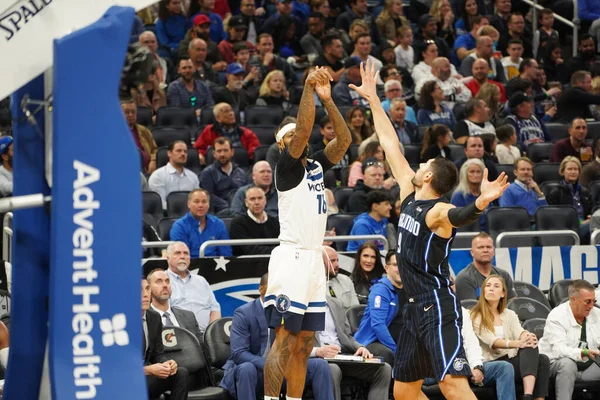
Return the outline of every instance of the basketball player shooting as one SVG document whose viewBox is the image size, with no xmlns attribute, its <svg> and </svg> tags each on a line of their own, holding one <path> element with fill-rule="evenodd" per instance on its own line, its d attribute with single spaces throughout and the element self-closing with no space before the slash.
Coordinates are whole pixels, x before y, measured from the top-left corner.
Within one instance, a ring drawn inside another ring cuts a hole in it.
<svg viewBox="0 0 600 400">
<path fill-rule="evenodd" d="M 318 68 L 308 75 L 303 91 L 296 124 L 286 124 L 275 135 L 281 154 L 275 170 L 275 181 L 278 197 L 280 228 L 280 245 L 272 251 L 269 266 L 269 282 L 264 304 L 267 322 L 275 331 L 275 341 L 266 358 L 264 370 L 265 400 L 278 400 L 282 383 L 286 378 L 288 400 L 301 399 L 304 388 L 308 359 L 314 344 L 314 332 L 324 330 L 326 283 L 322 253 L 327 217 L 327 207 L 323 177 L 325 172 L 340 161 L 351 144 L 351 135 L 343 118 L 331 98 L 330 74 L 325 68 Z M 322 151 L 318 151 L 308 158 L 308 141 L 313 128 L 315 113 L 314 93 L 316 92 L 331 119 L 336 135 Z"/>
<path fill-rule="evenodd" d="M 454 163 L 441 157 L 428 160 L 415 173 L 400 151 L 397 135 L 377 96 L 376 87 L 378 76 L 372 63 L 367 62 L 366 66 L 361 64 L 362 86 L 348 85 L 369 102 L 381 145 L 385 152 L 393 174 L 400 186 L 401 213 L 399 221 L 397 256 L 398 266 L 408 301 L 405 311 L 405 322 L 399 335 L 394 370 L 394 399 L 427 399 L 420 387 L 425 377 L 437 378 L 442 394 L 448 399 L 476 399 L 469 386 L 467 377 L 471 372 L 466 360 L 461 337 L 462 317 L 460 304 L 451 289 L 448 259 L 456 228 L 476 222 L 490 202 L 500 197 L 508 185 L 504 172 L 494 182 L 489 182 L 487 168 L 484 172 L 480 195 L 475 202 L 465 207 L 458 208 L 442 200 L 441 196 L 453 189 L 456 184 L 458 175 Z"/>
</svg>

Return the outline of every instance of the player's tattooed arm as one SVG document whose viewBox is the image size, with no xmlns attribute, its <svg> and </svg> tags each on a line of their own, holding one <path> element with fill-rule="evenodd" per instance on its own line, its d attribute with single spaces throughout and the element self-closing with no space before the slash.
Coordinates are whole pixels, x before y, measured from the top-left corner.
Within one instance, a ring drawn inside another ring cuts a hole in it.
<svg viewBox="0 0 600 400">
<path fill-rule="evenodd" d="M 343 157 L 352 142 L 352 138 L 348 126 L 332 99 L 330 89 L 329 92 L 329 97 L 325 99 L 321 98 L 321 88 L 317 87 L 317 92 L 331 120 L 336 137 L 328 143 L 325 149 L 325 154 L 328 160 L 333 164 L 337 164 Z"/>
</svg>

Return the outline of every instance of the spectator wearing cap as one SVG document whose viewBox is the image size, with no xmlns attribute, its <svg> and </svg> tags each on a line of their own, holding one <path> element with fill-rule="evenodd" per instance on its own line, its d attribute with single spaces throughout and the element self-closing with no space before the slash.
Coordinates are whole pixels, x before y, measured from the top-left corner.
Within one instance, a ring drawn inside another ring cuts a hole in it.
<svg viewBox="0 0 600 400">
<path fill-rule="evenodd" d="M 0 153 L 2 164 L 0 167 L 0 195 L 4 197 L 8 196 L 12 196 L 13 188 L 13 138 L 10 136 L 0 137 Z"/>
<path fill-rule="evenodd" d="M 275 3 L 276 9 L 276 13 L 275 13 L 266 19 L 261 28 L 261 33 L 270 33 L 274 32 L 276 26 L 281 16 L 285 16 L 289 17 L 293 19 L 297 30 L 294 34 L 298 37 L 300 37 L 304 34 L 303 29 L 305 23 L 295 16 L 293 14 L 293 7 L 292 0 L 276 0 Z"/>
<path fill-rule="evenodd" d="M 534 114 L 534 104 L 533 99 L 522 92 L 517 92 L 510 97 L 509 102 L 509 107 L 512 115 L 508 116 L 505 122 L 513 126 L 517 134 L 518 145 L 525 151 L 528 145 L 532 143 L 552 142 L 552 139 L 545 126 Z"/>
<path fill-rule="evenodd" d="M 379 190 L 383 188 L 385 171 L 384 164 L 375 158 L 368 158 L 363 161 L 362 171 L 363 169 L 363 179 L 358 180 L 354 188 L 353 192 L 348 201 L 348 212 L 359 213 L 369 212 L 370 208 L 367 199 L 367 195 L 374 190 Z"/>
<path fill-rule="evenodd" d="M 209 37 L 214 43 L 218 43 L 226 37 L 223 20 L 219 15 L 213 12 L 215 1 L 213 0 L 191 0 L 188 15 L 191 15 L 190 19 L 194 20 L 197 16 L 202 15 L 208 16 L 210 23 Z"/>
<path fill-rule="evenodd" d="M 312 65 L 324 67 L 328 69 L 332 77 L 334 82 L 338 82 L 345 70 L 342 61 L 344 54 L 344 50 L 342 42 L 336 35 L 326 35 L 322 41 L 322 46 L 323 50 L 321 54 L 317 56 L 317 58 L 313 60 Z"/>
<path fill-rule="evenodd" d="M 211 64 L 214 71 L 221 72 L 226 68 L 227 63 L 222 60 L 217 44 L 210 39 L 209 30 L 210 32 L 210 20 L 208 16 L 203 14 L 200 14 L 192 19 L 193 23 L 191 27 L 186 34 L 184 39 L 180 42 L 178 52 L 178 57 L 186 57 L 188 54 L 189 44 L 192 39 L 199 38 L 204 40 L 207 45 L 207 50 L 206 61 Z"/>
<path fill-rule="evenodd" d="M 200 109 L 205 106 L 210 106 L 214 104 L 211 93 L 207 86 L 201 81 L 194 78 L 194 65 L 190 58 L 180 58 L 178 66 L 178 70 L 180 77 L 169 85 L 167 91 L 167 103 L 171 106 L 191 108 L 196 109 L 196 115 L 200 116 Z"/>
<path fill-rule="evenodd" d="M 488 65 L 487 77 L 491 80 L 504 84 L 507 82 L 503 65 L 500 60 L 494 57 L 493 56 L 494 51 L 492 38 L 488 36 L 479 36 L 476 41 L 476 50 L 467 56 L 462 60 L 459 72 L 465 77 L 473 75 L 473 65 L 476 60 L 483 59 L 487 61 Z"/>
<path fill-rule="evenodd" d="M 368 4 L 367 0 L 349 0 L 350 9 L 339 14 L 335 21 L 336 28 L 345 32 L 349 32 L 352 24 L 355 20 L 361 20 L 365 22 L 369 28 L 370 32 L 376 43 L 380 42 L 377 26 L 373 17 L 368 11 Z"/>
<path fill-rule="evenodd" d="M 245 70 L 237 63 L 229 64 L 225 72 L 226 84 L 225 86 L 212 87 L 212 93 L 215 103 L 228 103 L 237 112 L 244 110 L 250 105 L 255 103 L 257 96 L 256 90 L 252 87 L 245 89 L 244 86 L 244 81 L 246 74 Z"/>
<path fill-rule="evenodd" d="M 242 16 L 237 15 L 230 18 L 227 25 L 228 38 L 222 40 L 218 45 L 219 51 L 224 61 L 228 63 L 231 63 L 235 61 L 234 57 L 233 48 L 234 44 L 238 42 L 243 41 L 246 34 L 247 27 Z M 246 40 L 246 45 L 250 51 L 254 51 L 254 45 Z"/>
<path fill-rule="evenodd" d="M 349 84 L 355 84 L 357 87 L 361 85 L 360 67 L 361 59 L 353 55 L 353 57 L 348 57 L 344 62 L 345 71 L 338 82 L 334 86 L 332 92 L 332 97 L 335 103 L 339 106 L 348 106 L 359 105 L 368 108 L 370 104 L 356 92 L 348 87 Z"/>
<path fill-rule="evenodd" d="M 458 121 L 454 130 L 454 137 L 457 144 L 464 144 L 469 136 L 482 136 L 485 142 L 487 140 L 496 141 L 496 136 L 495 127 L 489 122 L 490 116 L 490 109 L 482 99 L 471 99 L 465 106 L 466 119 Z"/>
<path fill-rule="evenodd" d="M 472 67 L 472 75 L 473 79 L 467 82 L 465 85 L 471 92 L 472 96 L 475 97 L 479 91 L 482 86 L 486 83 L 490 83 L 496 85 L 500 91 L 501 102 L 506 102 L 506 98 L 507 100 L 505 89 L 503 85 L 495 81 L 488 78 L 489 64 L 485 59 L 478 59 L 473 62 Z"/>
<path fill-rule="evenodd" d="M 261 33 L 258 38 L 258 42 L 256 48 L 256 54 L 252 56 L 249 62 L 250 67 L 257 67 L 258 71 L 258 77 L 255 81 L 255 85 L 260 85 L 267 75 L 274 70 L 279 70 L 284 73 L 286 81 L 286 86 L 289 88 L 293 88 L 298 80 L 298 79 L 290 64 L 284 59 L 274 54 L 274 43 L 272 35 L 268 33 Z"/>
<path fill-rule="evenodd" d="M 176 0 L 160 0 L 159 7 L 158 18 L 156 22 L 156 33 L 159 43 L 167 48 L 172 52 L 176 50 L 179 44 L 184 38 L 186 30 L 189 29 L 189 22 L 182 11 L 181 2 Z M 163 53 L 162 56 L 170 58 L 171 53 Z"/>
<path fill-rule="evenodd" d="M 256 6 L 255 0 L 242 0 L 240 6 L 240 13 L 239 15 L 243 17 L 244 23 L 247 27 L 245 39 L 254 45 L 256 45 L 259 32 L 263 21 L 260 17 L 264 12 L 264 8 L 257 9 Z"/>
<path fill-rule="evenodd" d="M 357 216 L 354 220 L 350 235 L 354 236 L 365 235 L 381 235 L 387 238 L 389 243 L 396 243 L 395 238 L 388 238 L 388 219 L 390 215 L 391 208 L 389 195 L 385 192 L 380 190 L 373 190 L 366 195 L 366 203 L 369 210 Z M 365 240 L 353 240 L 348 242 L 346 251 L 356 251 Z M 384 244 L 380 241 L 375 241 L 380 250 L 384 250 Z"/>
<path fill-rule="evenodd" d="M 415 49 L 419 49 L 419 52 L 423 51 L 426 47 L 432 41 L 436 44 L 438 55 L 450 59 L 451 53 L 447 43 L 441 38 L 437 36 L 438 31 L 437 20 L 431 14 L 424 14 L 419 18 L 418 23 L 419 29 L 414 39 L 414 45 Z"/>
<path fill-rule="evenodd" d="M 323 47 L 321 42 L 325 35 L 325 16 L 319 12 L 312 12 L 308 18 L 308 32 L 300 40 L 300 44 L 304 52 L 308 57 L 309 62 L 312 62 L 319 57 L 320 54 L 323 54 Z"/>
<path fill-rule="evenodd" d="M 568 129 L 569 137 L 556 141 L 553 147 L 549 162 L 561 162 L 566 156 L 572 156 L 576 158 L 581 162 L 586 162 L 591 161 L 593 152 L 591 146 L 585 142 L 588 132 L 587 122 L 581 118 L 576 118 L 570 122 Z"/>
<path fill-rule="evenodd" d="M 590 93 L 592 86 L 592 77 L 590 73 L 586 71 L 576 71 L 571 77 L 571 85 L 558 100 L 558 113 L 557 117 L 560 122 L 568 122 L 576 118 L 593 119 L 593 115 L 589 106 L 600 104 L 600 95 Z"/>
<path fill-rule="evenodd" d="M 150 174 L 154 172 L 156 168 L 156 160 L 157 146 L 151 132 L 145 127 L 137 123 L 137 106 L 133 100 L 121 100 L 121 107 L 126 119 L 129 128 L 132 134 L 133 139 L 140 154 L 142 165 L 142 172 Z"/>
<path fill-rule="evenodd" d="M 191 40 L 188 47 L 189 56 L 194 66 L 194 79 L 198 80 L 204 83 L 208 88 L 219 84 L 218 73 L 212 69 L 211 65 L 206 62 L 207 50 L 207 44 L 203 39 L 197 38 Z"/>
<path fill-rule="evenodd" d="M 203 130 L 194 144 L 194 148 L 196 148 L 201 159 L 203 161 L 209 147 L 213 146 L 216 139 L 220 137 L 228 138 L 231 142 L 233 149 L 238 148 L 244 148 L 252 160 L 254 151 L 260 144 L 256 134 L 249 129 L 239 125 L 236 121 L 235 113 L 231 105 L 225 102 L 221 102 L 214 106 L 213 111 L 215 123 L 207 125 Z"/>
</svg>

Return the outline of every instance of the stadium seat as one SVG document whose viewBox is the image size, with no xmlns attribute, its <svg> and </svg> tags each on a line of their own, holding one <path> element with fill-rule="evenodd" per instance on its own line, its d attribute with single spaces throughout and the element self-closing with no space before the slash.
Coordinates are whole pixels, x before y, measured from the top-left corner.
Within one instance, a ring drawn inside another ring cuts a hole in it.
<svg viewBox="0 0 600 400">
<path fill-rule="evenodd" d="M 588 133 L 587 138 L 589 139 L 593 139 L 593 140 L 600 137 L 600 122 L 588 122 Z"/>
<path fill-rule="evenodd" d="M 230 231 L 231 224 L 233 220 L 236 217 L 231 216 L 231 217 L 220 216 L 219 218 L 223 221 L 225 225 L 228 232 Z"/>
<path fill-rule="evenodd" d="M 516 292 L 518 297 L 523 298 L 528 298 L 536 300 L 543 304 L 551 310 L 551 306 L 546 295 L 537 287 L 532 284 L 526 282 L 520 281 L 513 281 L 513 287 Z"/>
<path fill-rule="evenodd" d="M 559 173 L 559 163 L 539 163 L 534 165 L 533 170 L 533 178 L 535 182 L 539 185 L 544 182 L 549 181 L 561 181 L 562 179 Z"/>
<path fill-rule="evenodd" d="M 162 240 L 165 241 L 169 241 L 170 239 L 170 231 L 174 222 L 179 218 L 174 218 L 169 217 L 165 218 L 162 218 L 158 223 L 158 231 Z"/>
<path fill-rule="evenodd" d="M 498 235 L 503 232 L 510 231 L 530 231 L 530 220 L 529 215 L 526 209 L 521 207 L 500 207 L 496 208 L 491 208 L 486 214 L 486 220 L 489 233 L 495 242 Z M 535 239 L 531 238 L 508 238 L 503 240 L 503 247 L 532 247 L 535 243 Z"/>
<path fill-rule="evenodd" d="M 232 321 L 232 317 L 224 317 L 216 320 L 209 324 L 206 329 L 204 335 L 205 348 L 207 352 L 207 355 L 210 360 L 212 366 L 216 368 L 222 369 L 230 355 L 230 330 Z"/>
<path fill-rule="evenodd" d="M 189 210 L 187 206 L 189 191 L 175 191 L 168 194 L 167 199 L 167 216 L 174 218 L 180 218 L 184 216 Z"/>
<path fill-rule="evenodd" d="M 181 107 L 165 106 L 158 109 L 156 113 L 156 126 L 186 126 L 193 130 L 199 126 L 194 108 L 185 108 Z"/>
<path fill-rule="evenodd" d="M 270 145 L 261 145 L 255 149 L 254 152 L 254 161 L 255 163 L 259 161 L 266 160 L 266 158 Z"/>
<path fill-rule="evenodd" d="M 359 145 L 355 144 L 351 144 L 350 147 L 349 151 L 350 151 L 350 158 L 349 162 L 352 163 L 358 159 L 359 157 Z"/>
<path fill-rule="evenodd" d="M 271 125 L 278 126 L 282 121 L 284 117 L 284 111 L 282 107 L 278 106 L 261 106 L 251 105 L 246 108 L 245 113 L 245 120 L 244 124 L 247 126 L 252 125 Z"/>
<path fill-rule="evenodd" d="M 567 124 L 559 123 L 549 123 L 545 124 L 546 127 L 548 132 L 552 138 L 553 142 L 555 142 L 558 140 L 565 138 L 569 136 L 568 131 L 568 126 Z"/>
<path fill-rule="evenodd" d="M 474 307 L 477 303 L 477 300 L 473 299 L 464 299 L 466 300 L 461 300 L 461 306 L 469 310 Z"/>
<path fill-rule="evenodd" d="M 399 199 L 400 193 L 400 186 L 397 184 L 390 188 L 389 193 L 389 197 L 390 197 L 392 202 L 396 202 L 394 201 L 398 199 Z M 392 203 L 392 207 L 394 207 L 394 204 Z"/>
<path fill-rule="evenodd" d="M 261 145 L 270 145 L 275 142 L 275 133 L 277 129 L 277 125 L 248 125 L 246 127 L 255 133 Z"/>
<path fill-rule="evenodd" d="M 541 231 L 548 230 L 569 230 L 578 232 L 579 228 L 579 221 L 577 211 L 573 206 L 559 205 L 543 206 L 537 209 L 535 215 L 535 221 L 536 229 Z M 575 245 L 574 239 L 569 235 L 564 236 L 540 237 L 538 242 L 543 246 L 568 246 Z"/>
<path fill-rule="evenodd" d="M 215 106 L 206 106 L 201 109 L 200 123 L 205 126 L 210 124 L 214 124 L 216 122 L 214 117 L 213 108 Z"/>
<path fill-rule="evenodd" d="M 327 223 L 327 230 L 334 228 L 337 236 L 342 236 L 349 235 L 353 225 L 355 217 L 359 214 L 354 213 L 352 214 L 333 214 L 328 216 Z M 342 242 L 338 242 L 337 245 L 339 251 L 345 251 L 347 243 Z"/>
<path fill-rule="evenodd" d="M 342 186 L 335 189 L 334 194 L 335 201 L 340 211 L 346 211 L 348 202 L 354 190 L 354 187 L 346 187 Z"/>
<path fill-rule="evenodd" d="M 285 112 L 286 116 L 290 116 L 296 118 L 298 113 L 299 107 L 298 105 L 294 104 Z M 315 118 L 315 123 L 318 124 L 319 122 L 319 120 Z"/>
<path fill-rule="evenodd" d="M 164 126 L 157 126 L 152 129 L 152 135 L 158 147 L 167 147 L 174 142 L 179 140 L 184 142 L 189 146 L 191 142 L 191 136 L 190 132 L 187 127 L 179 126 L 178 127 L 172 126 L 168 127 Z"/>
<path fill-rule="evenodd" d="M 546 318 L 533 318 L 525 321 L 522 324 L 523 329 L 535 334 L 538 340 L 539 341 L 543 336 L 546 320 Z"/>
<path fill-rule="evenodd" d="M 244 148 L 236 147 L 235 146 L 232 161 L 242 168 L 248 170 L 250 163 L 249 157 L 247 152 Z M 214 149 L 211 145 L 207 150 L 205 157 L 206 163 L 207 166 L 212 164 L 214 162 L 214 158 L 213 153 Z"/>
<path fill-rule="evenodd" d="M 546 319 L 551 309 L 540 302 L 536 300 L 529 298 L 516 297 L 510 300 L 507 305 L 507 308 L 515 312 L 518 316 L 520 321 L 525 321 L 534 318 L 541 318 Z"/>
<path fill-rule="evenodd" d="M 554 308 L 555 307 L 565 300 L 568 300 L 569 296 L 568 295 L 568 289 L 573 280 L 569 279 L 565 279 L 554 282 L 550 288 L 548 296 L 550 305 Z"/>
<path fill-rule="evenodd" d="M 315 115 L 315 122 L 317 122 L 321 120 L 321 118 L 328 114 L 326 112 L 324 107 L 317 106 L 316 108 Z M 345 114 L 341 114 L 344 118 L 345 116 Z"/>
<path fill-rule="evenodd" d="M 422 143 L 424 138 L 425 132 L 428 127 L 428 126 L 419 125 L 418 128 L 418 133 L 419 143 Z M 464 155 L 464 150 L 463 153 Z"/>
<path fill-rule="evenodd" d="M 138 106 L 137 109 L 137 118 L 136 123 L 146 127 L 150 127 L 153 125 L 152 120 L 152 111 L 149 107 Z"/>
<path fill-rule="evenodd" d="M 503 172 L 507 175 L 508 181 L 508 182 L 512 183 L 515 179 L 514 171 L 514 167 L 513 164 L 498 164 L 496 165 L 498 172 L 499 173 Z"/>
<path fill-rule="evenodd" d="M 534 143 L 530 144 L 527 148 L 527 156 L 535 163 L 541 162 L 545 162 L 549 161 L 554 145 L 554 143 L 550 142 L 543 143 Z"/>
<path fill-rule="evenodd" d="M 600 204 L 600 181 L 593 181 L 588 184 L 588 189 L 592 198 L 593 202 L 593 204 L 597 205 Z"/>
<path fill-rule="evenodd" d="M 165 356 L 175 361 L 179 367 L 184 367 L 188 370 L 190 377 L 190 390 L 188 394 L 188 400 L 229 400 L 229 394 L 224 388 L 217 387 L 202 346 L 194 335 L 185 329 L 173 326 L 163 327 L 162 337 L 164 348 Z M 195 383 L 192 380 L 195 374 L 200 374 L 204 376 L 204 380 L 197 379 Z M 210 382 L 211 386 L 200 388 L 201 382 Z"/>
<path fill-rule="evenodd" d="M 142 191 L 142 205 L 143 203 L 142 213 L 151 215 L 154 220 L 154 224 L 158 223 L 159 220 L 164 217 L 164 212 L 162 206 L 162 201 L 158 193 L 151 191 Z"/>
<path fill-rule="evenodd" d="M 346 316 L 349 322 L 352 334 L 355 334 L 358 330 L 360 323 L 366 309 L 366 304 L 363 304 L 352 306 L 346 310 Z"/>
<path fill-rule="evenodd" d="M 198 153 L 196 149 L 192 147 L 188 147 L 187 152 L 187 158 L 185 167 L 197 174 L 201 172 L 202 167 L 199 160 Z M 169 162 L 168 155 L 168 151 L 167 147 L 160 147 L 157 152 L 156 160 L 157 168 L 165 166 Z"/>
<path fill-rule="evenodd" d="M 420 156 L 421 146 L 416 144 L 406 144 L 408 145 L 404 145 L 404 151 L 405 149 L 404 155 L 409 164 L 419 164 L 420 162 Z"/>
<path fill-rule="evenodd" d="M 555 181 L 546 181 L 539 185 L 546 198 L 554 187 L 557 187 L 561 185 L 561 182 Z"/>
<path fill-rule="evenodd" d="M 449 144 L 449 148 L 451 152 L 451 160 L 455 162 L 460 160 L 464 158 L 465 156 L 464 150 L 464 146 L 462 145 L 453 144 Z"/>
</svg>

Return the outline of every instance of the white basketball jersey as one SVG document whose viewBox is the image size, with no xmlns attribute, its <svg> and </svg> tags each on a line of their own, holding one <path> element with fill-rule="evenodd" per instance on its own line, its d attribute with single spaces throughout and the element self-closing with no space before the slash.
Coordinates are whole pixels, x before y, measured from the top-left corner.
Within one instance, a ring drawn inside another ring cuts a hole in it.
<svg viewBox="0 0 600 400">
<path fill-rule="evenodd" d="M 283 192 L 278 190 L 278 203 L 280 227 L 280 233 L 279 238 L 282 243 L 296 245 L 300 247 L 314 248 L 322 246 L 327 223 L 327 207 L 323 174 L 323 169 L 320 163 L 308 158 L 303 180 L 294 188 Z"/>
</svg>

